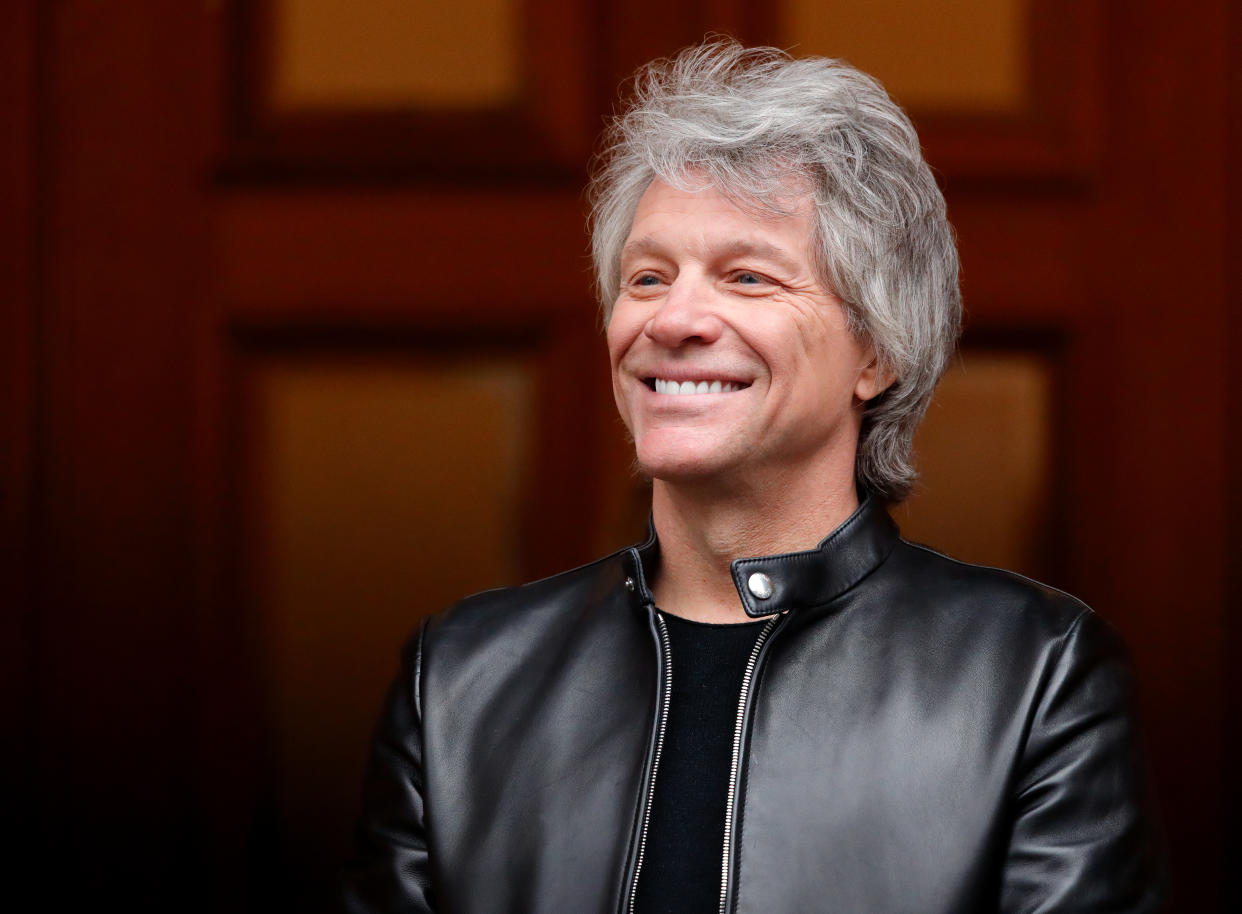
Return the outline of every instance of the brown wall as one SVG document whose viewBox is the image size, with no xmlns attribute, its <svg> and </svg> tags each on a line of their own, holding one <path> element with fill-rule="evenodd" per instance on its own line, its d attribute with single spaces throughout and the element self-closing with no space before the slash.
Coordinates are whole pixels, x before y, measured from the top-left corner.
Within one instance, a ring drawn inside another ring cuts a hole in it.
<svg viewBox="0 0 1242 914">
<path fill-rule="evenodd" d="M 971 557 L 1017 564 L 1083 596 L 1124 632 L 1141 679 L 1144 717 L 1174 861 L 1174 911 L 1223 911 L 1239 748 L 1239 539 L 1228 519 L 1242 511 L 1242 385 L 1229 370 L 1231 347 L 1242 345 L 1240 191 L 1229 169 L 1242 154 L 1242 14 L 1226 0 L 959 0 L 928 20 L 925 5 L 792 1 L 763 13 L 738 0 L 682 5 L 561 0 L 466 3 L 470 22 L 385 0 L 331 20 L 332 4 L 282 2 L 111 5 L 20 0 L 0 12 L 0 222 L 6 266 L 0 277 L 0 528 L 4 549 L 0 645 L 10 809 L 23 827 L 21 869 L 46 902 L 120 897 L 136 908 L 203 910 L 319 909 L 349 820 L 368 723 L 404 632 L 459 593 L 561 569 L 623 542 L 642 520 L 642 500 L 611 405 L 585 255 L 581 188 L 593 139 L 625 73 L 714 29 L 857 59 L 909 100 L 959 233 L 969 318 L 963 357 L 920 441 L 928 478 L 900 521 L 910 533 Z M 462 34 L 461 55 L 440 53 Z"/>
</svg>

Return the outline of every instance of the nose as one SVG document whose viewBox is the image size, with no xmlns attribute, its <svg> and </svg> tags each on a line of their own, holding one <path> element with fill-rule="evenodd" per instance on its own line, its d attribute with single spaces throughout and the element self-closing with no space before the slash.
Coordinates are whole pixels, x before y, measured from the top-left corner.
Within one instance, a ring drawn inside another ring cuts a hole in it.
<svg viewBox="0 0 1242 914">
<path fill-rule="evenodd" d="M 719 338 L 724 324 L 713 309 L 711 290 L 704 281 L 683 274 L 675 280 L 656 311 L 644 327 L 644 332 L 647 337 L 668 348 L 677 348 L 688 342 L 712 343 Z"/>
</svg>

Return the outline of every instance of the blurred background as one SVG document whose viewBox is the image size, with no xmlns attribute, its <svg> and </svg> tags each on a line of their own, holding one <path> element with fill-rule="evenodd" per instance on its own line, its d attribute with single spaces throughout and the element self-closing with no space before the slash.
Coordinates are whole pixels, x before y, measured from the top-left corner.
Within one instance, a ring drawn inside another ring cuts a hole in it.
<svg viewBox="0 0 1242 914">
<path fill-rule="evenodd" d="M 423 617 L 468 592 L 548 574 L 631 542 L 642 532 L 647 498 L 612 407 L 587 254 L 582 188 L 593 143 L 634 66 L 715 32 L 848 60 L 878 76 L 915 118 L 959 234 L 968 320 L 961 357 L 946 377 L 918 442 L 923 484 L 896 516 L 907 535 L 972 560 L 1010 566 L 1082 596 L 1123 632 L 1131 649 L 1174 868 L 1174 912 L 1211 912 L 1236 904 L 1239 743 L 1239 536 L 1242 385 L 1228 367 L 1240 348 L 1242 103 L 1242 12 L 1228 0 L 695 0 L 252 0 L 12 0 L 0 9 L 0 372 L 0 622 L 6 813 L 19 885 L 34 889 L 38 911 L 115 899 L 134 910 L 321 912 L 348 840 L 369 732 L 401 643 Z"/>
</svg>

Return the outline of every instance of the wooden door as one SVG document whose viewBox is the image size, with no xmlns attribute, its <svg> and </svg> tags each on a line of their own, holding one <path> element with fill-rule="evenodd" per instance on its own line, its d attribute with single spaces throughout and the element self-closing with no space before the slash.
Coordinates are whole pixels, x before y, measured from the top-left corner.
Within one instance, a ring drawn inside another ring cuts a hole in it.
<svg viewBox="0 0 1242 914">
<path fill-rule="evenodd" d="M 583 233 L 585 162 L 620 79 L 640 62 L 697 40 L 709 29 L 855 59 L 907 99 L 945 188 L 962 251 L 968 320 L 962 359 L 923 436 L 926 487 L 898 519 L 913 534 L 973 557 L 1015 562 L 1086 598 L 1123 631 L 1133 651 L 1175 870 L 1175 911 L 1219 910 L 1224 902 L 1225 824 L 1238 808 L 1225 753 L 1237 764 L 1237 633 L 1238 541 L 1228 521 L 1242 505 L 1228 462 L 1242 454 L 1241 390 L 1227 369 L 1242 328 L 1229 305 L 1239 290 L 1238 185 L 1226 178 L 1239 153 L 1240 91 L 1230 58 L 1242 31 L 1228 2 L 1053 0 L 963 3 L 922 21 L 925 4 L 786 1 L 765 11 L 733 0 L 681 5 L 560 0 L 465 3 L 449 14 L 394 0 L 137 3 L 20 0 L 0 13 L 5 207 L 0 207 L 8 258 L 0 323 L 6 604 L 3 652 L 15 817 L 31 836 L 20 862 L 45 902 L 119 897 L 133 908 L 205 910 L 321 909 L 346 832 L 370 719 L 402 638 L 420 618 L 466 591 L 539 576 L 602 554 L 638 531 L 643 497 L 610 405 Z"/>
</svg>

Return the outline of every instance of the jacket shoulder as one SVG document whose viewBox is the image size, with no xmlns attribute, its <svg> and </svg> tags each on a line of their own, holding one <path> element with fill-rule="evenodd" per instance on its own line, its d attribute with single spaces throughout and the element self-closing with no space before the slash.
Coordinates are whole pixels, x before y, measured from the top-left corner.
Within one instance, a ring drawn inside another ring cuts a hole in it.
<svg viewBox="0 0 1242 914">
<path fill-rule="evenodd" d="M 994 618 L 1018 621 L 1048 629 L 1049 633 L 1063 633 L 1087 620 L 1099 618 L 1087 604 L 1069 593 L 1013 571 L 962 561 L 927 546 L 901 539 L 891 558 L 898 578 L 904 578 L 937 605 L 952 607 L 956 613 L 979 614 Z"/>
<path fill-rule="evenodd" d="M 444 610 L 429 617 L 420 629 L 424 652 L 431 646 L 441 647 L 457 642 L 467 642 L 475 649 L 494 640 L 509 641 L 518 636 L 534 636 L 542 629 L 553 629 L 608 602 L 610 597 L 624 592 L 626 568 L 623 558 L 628 550 L 620 550 L 587 564 L 531 582 L 479 592 L 466 597 Z"/>
</svg>

